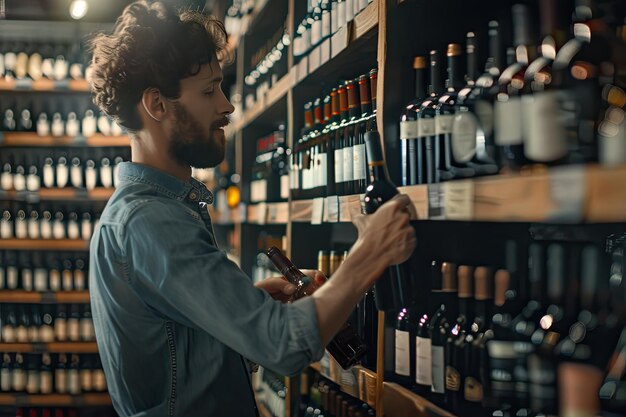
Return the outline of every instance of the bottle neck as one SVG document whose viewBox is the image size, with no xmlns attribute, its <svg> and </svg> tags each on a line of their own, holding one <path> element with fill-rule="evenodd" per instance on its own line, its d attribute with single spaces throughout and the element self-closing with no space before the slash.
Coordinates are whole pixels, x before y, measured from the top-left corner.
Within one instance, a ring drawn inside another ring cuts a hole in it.
<svg viewBox="0 0 626 417">
<path fill-rule="evenodd" d="M 504 61 L 502 55 L 502 47 L 501 42 L 500 29 L 498 23 L 494 21 L 490 24 L 489 33 L 489 56 L 493 61 L 493 66 L 501 71 L 503 67 Z"/>
<path fill-rule="evenodd" d="M 375 161 L 369 163 L 369 167 L 370 183 L 377 181 L 384 180 L 389 180 L 389 176 L 386 165 L 384 161 Z"/>
<path fill-rule="evenodd" d="M 418 68 L 416 69 L 415 70 L 415 98 L 418 99 L 426 97 L 425 84 L 425 78 L 424 69 L 422 68 Z"/>
<path fill-rule="evenodd" d="M 443 88 L 439 68 L 439 63 L 436 55 L 431 56 L 430 70 L 431 82 L 429 90 L 429 95 L 439 95 L 443 92 Z"/>
</svg>

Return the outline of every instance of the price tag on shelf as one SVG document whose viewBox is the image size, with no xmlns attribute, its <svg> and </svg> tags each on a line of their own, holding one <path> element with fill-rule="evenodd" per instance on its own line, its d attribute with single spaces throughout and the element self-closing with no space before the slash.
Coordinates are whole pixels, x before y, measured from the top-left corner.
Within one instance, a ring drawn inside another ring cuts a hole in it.
<svg viewBox="0 0 626 417">
<path fill-rule="evenodd" d="M 312 213 L 311 222 L 312 225 L 317 225 L 322 224 L 324 211 L 324 198 L 323 197 L 319 198 L 315 198 L 313 201 Z"/>
<path fill-rule="evenodd" d="M 340 212 L 340 205 L 338 196 L 330 196 L 326 198 L 325 209 L 326 221 L 332 223 L 339 222 Z"/>
<path fill-rule="evenodd" d="M 445 216 L 444 193 L 445 191 L 441 184 L 428 184 L 428 219 L 435 220 L 444 220 Z"/>
<path fill-rule="evenodd" d="M 473 208 L 474 182 L 471 180 L 462 180 L 460 181 L 454 181 L 443 183 L 443 196 L 445 212 L 445 218 L 451 220 L 473 220 Z"/>
<path fill-rule="evenodd" d="M 579 222 L 583 219 L 584 211 L 585 183 L 586 185 L 585 170 L 583 166 L 567 166 L 565 167 L 558 167 L 550 170 L 549 174 L 550 184 L 550 191 L 552 203 L 551 208 L 546 215 L 546 220 L 561 223 L 575 223 Z"/>
<path fill-rule="evenodd" d="M 331 47 L 330 42 L 330 38 L 328 38 L 321 44 L 320 49 L 321 54 L 320 61 L 320 66 L 325 64 L 326 63 L 330 60 Z"/>
</svg>

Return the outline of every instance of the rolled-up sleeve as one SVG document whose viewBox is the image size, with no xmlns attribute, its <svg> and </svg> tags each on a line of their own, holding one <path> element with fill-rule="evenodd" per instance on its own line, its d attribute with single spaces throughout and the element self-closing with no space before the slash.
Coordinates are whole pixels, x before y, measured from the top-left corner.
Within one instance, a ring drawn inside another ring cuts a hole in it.
<svg viewBox="0 0 626 417">
<path fill-rule="evenodd" d="M 304 298 L 292 304 L 283 304 L 274 300 L 264 291 L 253 286 L 250 279 L 212 243 L 210 232 L 201 222 L 190 215 L 182 216 L 180 209 L 172 207 L 165 203 L 157 202 L 136 211 L 126 220 L 121 238 L 129 268 L 130 284 L 145 303 L 158 314 L 190 327 L 204 330 L 223 343 L 247 358 L 279 373 L 289 376 L 298 373 L 310 363 L 321 358 L 323 350 L 320 340 L 314 299 Z"/>
</svg>

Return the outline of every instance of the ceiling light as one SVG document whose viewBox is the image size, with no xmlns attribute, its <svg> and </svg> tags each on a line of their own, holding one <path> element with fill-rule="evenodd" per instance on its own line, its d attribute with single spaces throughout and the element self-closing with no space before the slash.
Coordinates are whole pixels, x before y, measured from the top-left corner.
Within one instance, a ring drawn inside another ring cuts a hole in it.
<svg viewBox="0 0 626 417">
<path fill-rule="evenodd" d="M 73 0 L 70 6 L 70 14 L 73 19 L 78 20 L 82 18 L 86 15 L 88 9 L 88 5 L 86 0 Z"/>
</svg>

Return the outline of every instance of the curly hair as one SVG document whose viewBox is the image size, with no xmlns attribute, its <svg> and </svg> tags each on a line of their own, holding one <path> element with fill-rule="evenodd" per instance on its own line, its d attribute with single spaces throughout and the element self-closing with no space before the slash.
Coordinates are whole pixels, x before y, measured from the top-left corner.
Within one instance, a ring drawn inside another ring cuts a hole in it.
<svg viewBox="0 0 626 417">
<path fill-rule="evenodd" d="M 149 3 L 144 0 L 139 0 L 127 6 L 116 22 L 113 34 L 97 34 L 88 42 L 88 48 L 93 55 L 91 79 L 93 100 L 96 105 L 118 123 L 132 132 L 143 128 L 136 106 L 147 88 L 157 88 L 163 96 L 169 99 L 176 99 L 180 97 L 180 80 L 198 73 L 202 65 L 209 63 L 215 58 L 223 61 L 227 36 L 223 24 L 214 18 L 195 11 L 189 10 L 178 13 L 169 6 L 160 2 Z"/>
</svg>

